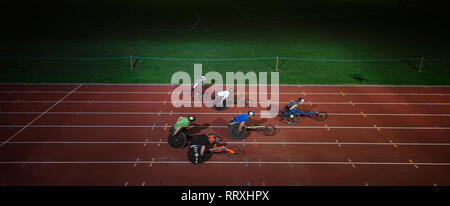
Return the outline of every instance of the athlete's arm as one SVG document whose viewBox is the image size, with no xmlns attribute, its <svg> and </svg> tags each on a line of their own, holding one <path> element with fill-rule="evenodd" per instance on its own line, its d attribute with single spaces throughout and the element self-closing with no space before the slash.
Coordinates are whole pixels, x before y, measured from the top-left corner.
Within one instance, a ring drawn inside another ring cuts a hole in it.
<svg viewBox="0 0 450 206">
<path fill-rule="evenodd" d="M 242 131 L 243 126 L 244 128 L 245 123 L 243 120 L 240 124 L 239 129 L 239 131 Z"/>
<path fill-rule="evenodd" d="M 184 126 L 185 125 L 180 125 L 177 130 L 173 133 L 173 136 L 175 136 Z"/>
</svg>

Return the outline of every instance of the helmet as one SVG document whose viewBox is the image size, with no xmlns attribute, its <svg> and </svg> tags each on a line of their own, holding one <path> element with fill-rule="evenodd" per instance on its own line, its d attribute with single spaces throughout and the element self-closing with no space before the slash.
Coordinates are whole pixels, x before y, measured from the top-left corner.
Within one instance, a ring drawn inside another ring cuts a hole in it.
<svg viewBox="0 0 450 206">
<path fill-rule="evenodd" d="M 209 141 L 214 142 L 218 141 L 217 140 L 216 136 L 213 134 L 212 134 L 208 135 L 208 137 Z"/>
<path fill-rule="evenodd" d="M 206 77 L 207 76 L 203 75 L 202 74 L 201 79 L 206 79 Z"/>
<path fill-rule="evenodd" d="M 305 100 L 301 97 L 299 97 L 298 100 L 300 103 L 303 103 L 304 101 Z"/>
<path fill-rule="evenodd" d="M 194 116 L 190 115 L 188 117 L 189 122 L 190 121 L 194 121 L 196 118 Z"/>
<path fill-rule="evenodd" d="M 249 117 L 250 116 L 254 116 L 255 113 L 251 110 L 249 111 L 248 112 Z"/>
</svg>

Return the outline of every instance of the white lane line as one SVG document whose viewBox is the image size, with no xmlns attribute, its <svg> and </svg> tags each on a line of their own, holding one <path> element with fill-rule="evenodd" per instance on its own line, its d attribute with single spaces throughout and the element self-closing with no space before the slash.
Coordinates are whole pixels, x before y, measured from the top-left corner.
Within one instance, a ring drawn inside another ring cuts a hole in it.
<svg viewBox="0 0 450 206">
<path fill-rule="evenodd" d="M 367 95 L 386 96 L 390 96 L 394 95 L 401 96 L 450 96 L 450 93 L 373 93 L 367 92 L 365 93 L 345 93 L 345 95 Z M 135 91 L 78 91 L 74 94 L 166 94 L 171 91 L 162 92 L 154 91 L 139 92 Z M 302 95 L 337 95 L 339 96 L 343 94 L 336 92 L 310 92 L 312 93 L 305 92 L 283 92 L 273 93 L 261 92 L 257 93 L 249 92 L 244 93 L 247 94 L 278 94 L 282 95 L 284 94 L 295 95 L 293 94 Z M 27 94 L 41 94 L 66 93 L 69 91 L 51 90 L 42 91 L 28 90 L 22 90 L 18 91 L 14 90 L 12 91 L 0 91 L 0 93 L 5 93 L 12 94 L 10 93 Z"/>
<path fill-rule="evenodd" d="M 82 114 L 87 115 L 159 115 L 157 116 L 170 114 L 175 115 L 183 115 L 187 114 L 198 115 L 237 115 L 242 113 L 234 112 L 229 113 L 223 112 L 47 112 L 47 114 L 63 115 L 67 114 L 68 115 L 72 115 L 76 114 L 78 115 Z M 433 114 L 412 114 L 390 113 L 379 113 L 366 114 L 364 115 L 371 116 L 416 116 L 420 117 L 425 116 L 437 116 L 450 117 L 450 114 L 437 114 L 439 113 Z M 360 113 L 327 113 L 328 115 L 337 116 L 360 116 Z M 37 114 L 41 112 L 0 112 L 0 114 Z M 257 111 L 255 114 L 259 114 Z"/>
<path fill-rule="evenodd" d="M 71 128 L 149 128 L 153 127 L 158 128 L 163 128 L 168 126 L 158 125 L 153 126 L 151 125 L 29 125 L 28 128 L 58 128 L 62 127 Z M 277 128 L 292 129 L 324 129 L 328 128 L 333 129 L 374 129 L 373 126 L 364 127 L 364 126 L 359 127 L 351 126 L 326 126 L 328 127 L 322 126 L 277 126 Z M 427 130 L 446 130 L 450 129 L 450 127 L 404 127 L 398 126 L 400 127 L 385 127 L 379 126 L 377 128 L 384 129 L 388 129 L 411 130 L 418 130 L 422 129 Z M 195 128 L 228 128 L 228 126 L 222 125 L 212 125 L 208 126 L 189 126 Z M 23 127 L 26 125 L 0 125 L 0 128 L 7 128 L 9 127 L 14 128 L 19 127 Z"/>
<path fill-rule="evenodd" d="M 288 161 L 290 162 L 266 161 L 265 162 L 259 161 L 207 161 L 202 164 L 292 164 L 315 165 L 376 165 L 406 165 L 410 166 L 412 164 L 409 162 L 296 162 Z M 139 161 L 1 161 L 0 164 L 134 164 L 170 164 L 193 164 L 188 161 Z M 415 165 L 432 166 L 450 166 L 450 163 L 444 163 L 446 162 L 438 163 L 424 163 L 414 162 Z"/>
<path fill-rule="evenodd" d="M 64 115 L 83 115 L 81 114 L 88 115 L 158 115 L 158 116 L 170 114 L 177 115 L 183 115 L 187 114 L 198 115 L 237 115 L 242 113 L 236 112 L 47 112 L 47 114 Z M 371 114 L 364 114 L 370 116 L 413 116 L 422 117 L 426 116 L 433 117 L 450 117 L 450 114 L 396 114 L 392 113 L 388 114 L 380 114 L 375 113 Z M 329 116 L 360 116 L 360 113 L 328 113 Z M 38 114 L 42 112 L 0 112 L 0 114 Z M 259 114 L 259 112 L 255 112 L 255 114 Z"/>
<path fill-rule="evenodd" d="M 323 86 L 328 87 L 335 87 L 339 86 L 348 87 L 404 87 L 431 88 L 441 87 L 445 88 L 449 88 L 449 85 L 366 85 L 346 84 L 281 84 L 277 86 L 284 87 L 321 87 Z M 177 86 L 181 84 L 164 84 L 158 83 L 160 84 L 146 83 L 96 83 L 82 82 L 77 83 L 0 83 L 0 85 L 25 85 L 23 86 L 30 85 L 28 86 L 37 85 L 76 85 L 81 84 L 91 86 L 100 85 L 98 86 L 105 85 L 113 86 L 118 85 L 143 86 L 170 86 L 172 85 Z M 233 84 L 236 85 L 250 85 L 248 84 Z M 183 84 L 186 85 L 192 85 L 190 84 Z M 228 84 L 222 84 L 225 86 Z"/>
<path fill-rule="evenodd" d="M 231 144 L 242 145 L 246 144 L 253 145 L 251 144 L 272 145 L 370 145 L 379 146 L 377 145 L 386 146 L 391 146 L 392 143 L 366 142 L 226 142 L 226 144 Z M 11 142 L 11 141 L 6 144 L 162 144 L 167 144 L 167 142 L 145 141 L 87 141 L 54 141 L 50 142 L 46 141 L 33 141 Z M 409 143 L 395 143 L 396 145 L 409 146 L 450 146 L 450 143 L 413 143 L 407 142 Z"/>
<path fill-rule="evenodd" d="M 29 123 L 26 125 L 21 129 L 5 141 L 1 144 L 0 143 L 0 148 L 15 137 L 22 132 L 22 131 L 31 126 L 31 124 L 32 124 L 49 111 L 71 94 L 76 91 L 76 90 L 82 86 L 82 84 L 79 85 L 69 93 L 67 94 L 63 97 L 57 102 L 50 107 Z"/>
<path fill-rule="evenodd" d="M 309 104 L 322 105 L 354 105 L 352 104 L 359 105 L 431 105 L 450 105 L 450 103 L 444 102 L 429 103 L 427 102 L 417 102 L 413 103 L 409 102 L 350 102 L 312 102 Z M 162 104 L 165 102 L 167 103 L 167 99 L 166 101 L 117 101 L 113 100 L 109 101 L 93 100 L 82 100 L 78 101 L 65 101 L 62 103 L 96 103 L 103 104 L 101 103 L 116 104 Z M 42 100 L 35 101 L 35 100 L 26 101 L 20 100 L 19 101 L 15 100 L 2 100 L 0 103 L 46 103 L 57 102 L 53 100 L 48 101 Z M 188 101 L 184 102 L 185 101 L 178 101 L 175 103 L 193 103 Z M 280 104 L 286 104 L 290 102 L 277 102 Z M 270 102 L 257 102 L 260 103 L 272 103 Z"/>
</svg>

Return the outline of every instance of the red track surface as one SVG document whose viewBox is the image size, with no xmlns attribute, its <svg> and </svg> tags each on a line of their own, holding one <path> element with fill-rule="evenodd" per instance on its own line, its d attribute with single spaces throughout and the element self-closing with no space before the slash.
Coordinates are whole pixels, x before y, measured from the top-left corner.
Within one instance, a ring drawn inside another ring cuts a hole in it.
<svg viewBox="0 0 450 206">
<path fill-rule="evenodd" d="M 0 84 L 0 185 L 219 185 L 427 185 L 450 185 L 450 87 L 339 86 L 280 86 L 280 102 L 286 102 L 301 95 L 307 100 L 301 108 L 328 111 L 329 117 L 324 123 L 305 118 L 295 125 L 289 125 L 277 119 L 257 120 L 267 124 L 277 125 L 281 129 L 277 135 L 268 137 L 252 131 L 243 142 L 227 138 L 226 122 L 240 112 L 246 112 L 246 108 L 230 108 L 222 113 L 209 108 L 174 108 L 170 103 L 170 92 L 175 88 L 170 85 L 40 85 Z M 205 164 L 193 165 L 186 160 L 186 149 L 173 150 L 166 143 L 169 128 L 181 114 L 192 114 L 197 116 L 197 124 L 205 126 L 193 129 L 202 133 L 217 132 L 227 143 L 241 147 L 246 152 L 240 159 L 232 160 L 221 154 L 215 154 Z M 253 108 L 257 113 L 261 108 Z"/>
</svg>

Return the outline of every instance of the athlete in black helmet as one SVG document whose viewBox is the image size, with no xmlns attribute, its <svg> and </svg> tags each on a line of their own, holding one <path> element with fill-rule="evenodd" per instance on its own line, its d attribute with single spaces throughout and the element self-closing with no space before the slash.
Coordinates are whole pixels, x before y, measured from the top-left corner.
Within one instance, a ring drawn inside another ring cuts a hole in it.
<svg viewBox="0 0 450 206">
<path fill-rule="evenodd" d="M 304 102 L 304 99 L 301 97 L 300 96 L 297 100 L 293 100 L 290 102 L 283 108 L 282 113 L 283 115 L 287 112 L 292 110 L 296 108 Z"/>
</svg>

